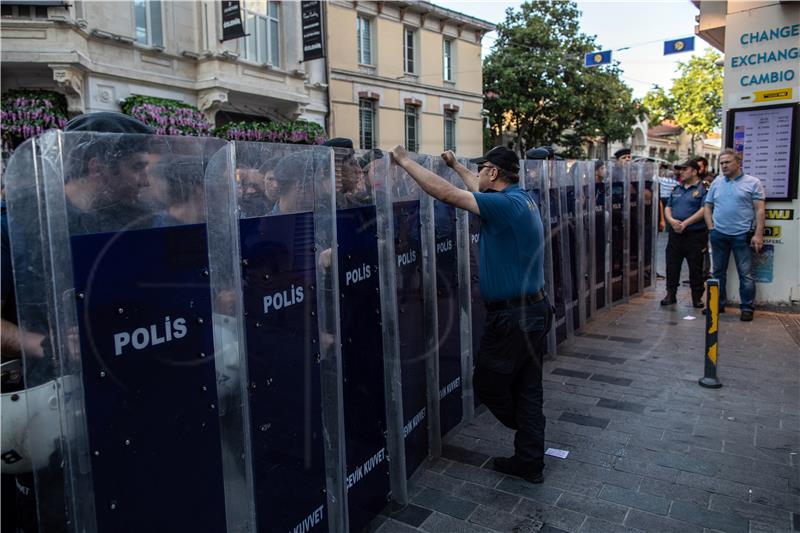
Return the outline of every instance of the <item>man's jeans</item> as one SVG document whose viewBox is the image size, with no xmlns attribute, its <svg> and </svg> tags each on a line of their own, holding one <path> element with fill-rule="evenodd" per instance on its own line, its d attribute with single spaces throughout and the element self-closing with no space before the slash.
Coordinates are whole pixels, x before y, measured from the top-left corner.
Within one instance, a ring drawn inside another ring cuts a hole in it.
<svg viewBox="0 0 800 533">
<path fill-rule="evenodd" d="M 739 278 L 740 310 L 745 311 L 754 311 L 755 282 L 752 270 L 753 262 L 748 233 L 737 235 L 728 235 L 711 229 L 710 236 L 713 258 L 713 277 L 719 280 L 719 307 L 723 309 L 727 301 L 726 294 L 726 276 L 728 268 L 730 253 L 733 252 L 736 267 Z"/>
</svg>

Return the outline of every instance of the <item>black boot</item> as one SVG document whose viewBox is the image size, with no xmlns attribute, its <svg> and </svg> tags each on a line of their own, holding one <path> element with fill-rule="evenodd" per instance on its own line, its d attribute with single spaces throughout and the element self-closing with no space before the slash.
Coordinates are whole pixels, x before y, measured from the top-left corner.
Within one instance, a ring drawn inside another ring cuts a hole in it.
<svg viewBox="0 0 800 533">
<path fill-rule="evenodd" d="M 663 306 L 671 305 L 676 303 L 677 302 L 676 295 L 674 292 L 668 292 L 665 297 L 665 298 L 661 300 L 660 305 Z"/>
<path fill-rule="evenodd" d="M 544 479 L 543 474 L 543 464 L 541 461 L 532 463 L 526 463 L 518 460 L 513 456 L 511 457 L 497 457 L 493 458 L 493 462 L 494 470 L 505 474 L 522 478 L 531 483 L 537 484 L 542 483 Z"/>
</svg>

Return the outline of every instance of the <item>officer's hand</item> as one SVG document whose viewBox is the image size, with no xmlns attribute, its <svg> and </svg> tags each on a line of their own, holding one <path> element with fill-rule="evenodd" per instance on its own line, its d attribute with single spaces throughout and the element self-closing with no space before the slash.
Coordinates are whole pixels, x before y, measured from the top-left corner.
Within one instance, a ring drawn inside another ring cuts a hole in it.
<svg viewBox="0 0 800 533">
<path fill-rule="evenodd" d="M 454 152 L 450 150 L 446 150 L 448 151 L 443 152 L 441 156 L 445 163 L 446 163 L 448 167 L 453 168 L 453 167 L 456 162 L 456 160 Z"/>
<path fill-rule="evenodd" d="M 396 145 L 391 151 L 392 156 L 396 163 L 402 165 L 408 158 L 408 153 L 405 148 L 401 145 Z"/>
<path fill-rule="evenodd" d="M 754 235 L 751 240 L 751 245 L 755 252 L 758 253 L 761 251 L 763 244 L 763 236 L 761 235 Z"/>
</svg>

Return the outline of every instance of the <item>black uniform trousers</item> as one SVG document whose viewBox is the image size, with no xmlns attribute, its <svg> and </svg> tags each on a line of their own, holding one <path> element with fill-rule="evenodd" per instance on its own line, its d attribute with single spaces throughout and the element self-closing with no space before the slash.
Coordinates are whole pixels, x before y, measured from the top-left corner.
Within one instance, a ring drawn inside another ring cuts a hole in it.
<svg viewBox="0 0 800 533">
<path fill-rule="evenodd" d="M 682 263 L 686 260 L 689 270 L 689 278 L 693 301 L 702 300 L 704 290 L 703 267 L 703 256 L 708 244 L 708 233 L 707 229 L 693 230 L 686 230 L 679 234 L 670 229 L 666 253 L 666 288 L 668 293 L 675 294 L 680 284 L 680 275 Z"/>
<path fill-rule="evenodd" d="M 552 324 L 553 311 L 548 299 L 544 299 L 536 304 L 487 312 L 485 329 L 475 361 L 473 384 L 478 397 L 502 424 L 516 431 L 514 442 L 516 459 L 527 464 L 532 464 L 538 469 L 543 468 L 545 421 L 543 410 L 542 367 L 543 356 L 546 350 L 546 336 Z"/>
</svg>

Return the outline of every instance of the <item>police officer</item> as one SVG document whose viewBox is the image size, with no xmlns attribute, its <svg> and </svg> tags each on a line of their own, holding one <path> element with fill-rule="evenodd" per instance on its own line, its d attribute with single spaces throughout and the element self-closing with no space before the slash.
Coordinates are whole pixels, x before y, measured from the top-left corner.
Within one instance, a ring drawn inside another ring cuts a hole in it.
<svg viewBox="0 0 800 533">
<path fill-rule="evenodd" d="M 681 183 L 673 189 L 665 209 L 665 216 L 669 230 L 669 238 L 666 251 L 666 275 L 667 293 L 660 305 L 670 305 L 676 303 L 676 294 L 679 284 L 680 269 L 685 258 L 688 265 L 693 307 L 702 308 L 703 284 L 702 267 L 703 253 L 707 245 L 708 233 L 703 216 L 706 190 L 699 178 L 700 166 L 695 160 L 689 160 L 674 167 L 680 172 Z"/>
<path fill-rule="evenodd" d="M 468 190 L 461 190 L 413 161 L 401 145 L 392 150 L 394 162 L 405 170 L 427 193 L 443 202 L 468 211 L 480 217 L 480 287 L 487 310 L 485 329 L 475 360 L 474 386 L 479 398 L 506 427 L 516 430 L 513 457 L 494 457 L 494 470 L 520 477 L 532 483 L 541 483 L 543 479 L 545 434 L 545 418 L 543 410 L 542 365 L 545 338 L 552 324 L 552 309 L 544 290 L 543 251 L 543 227 L 538 208 L 532 199 L 518 184 L 519 160 L 515 153 L 505 147 L 496 147 L 483 156 L 470 161 L 478 164 L 478 174 L 474 175 L 456 160 L 452 152 L 445 152 L 441 157 L 463 180 Z"/>
</svg>

